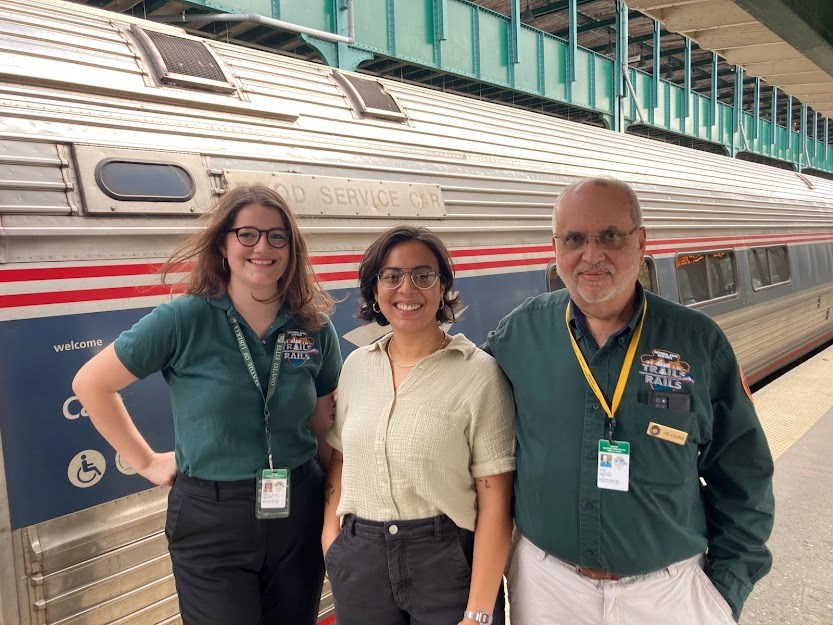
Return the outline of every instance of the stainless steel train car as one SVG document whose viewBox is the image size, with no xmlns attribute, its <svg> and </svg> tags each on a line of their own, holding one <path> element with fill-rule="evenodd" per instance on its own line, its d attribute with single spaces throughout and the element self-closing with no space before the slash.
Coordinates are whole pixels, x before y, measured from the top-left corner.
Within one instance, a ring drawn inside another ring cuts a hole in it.
<svg viewBox="0 0 833 625">
<path fill-rule="evenodd" d="M 162 530 L 166 492 L 151 488 L 98 437 L 69 386 L 76 368 L 171 293 L 160 285 L 157 268 L 179 240 L 199 227 L 198 217 L 231 185 L 258 180 L 279 189 L 292 203 L 309 238 L 317 277 L 342 300 L 334 316 L 345 353 L 380 334 L 354 320 L 358 260 L 363 249 L 382 229 L 405 220 L 437 230 L 452 250 L 466 311 L 452 329 L 480 341 L 513 306 L 555 284 L 550 243 L 552 204 L 559 191 L 579 176 L 614 175 L 633 183 L 643 203 L 650 238 L 643 283 L 662 295 L 708 312 L 725 328 L 751 381 L 833 337 L 833 182 L 678 147 L 412 85 L 374 78 L 222 42 L 200 39 L 174 28 L 57 0 L 0 1 L 0 550 L 0 625 L 74 625 L 176 623 L 179 617 Z M 172 448 L 170 409 L 161 376 L 131 386 L 123 396 L 147 438 L 159 449 Z M 333 621 L 324 601 L 321 622 Z"/>
</svg>

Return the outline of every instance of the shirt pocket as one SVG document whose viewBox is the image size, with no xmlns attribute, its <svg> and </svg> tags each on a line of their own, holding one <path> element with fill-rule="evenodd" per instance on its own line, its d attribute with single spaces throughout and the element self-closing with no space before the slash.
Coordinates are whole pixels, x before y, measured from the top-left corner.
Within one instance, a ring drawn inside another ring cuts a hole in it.
<svg viewBox="0 0 833 625">
<path fill-rule="evenodd" d="M 698 444 L 697 417 L 694 412 L 682 412 L 677 410 L 656 408 L 637 402 L 632 402 L 623 419 L 617 419 L 617 439 L 630 442 L 630 483 L 637 485 L 680 486 L 697 479 L 697 464 Z M 648 434 L 651 423 L 685 433 L 686 439 L 684 445 Z"/>
</svg>

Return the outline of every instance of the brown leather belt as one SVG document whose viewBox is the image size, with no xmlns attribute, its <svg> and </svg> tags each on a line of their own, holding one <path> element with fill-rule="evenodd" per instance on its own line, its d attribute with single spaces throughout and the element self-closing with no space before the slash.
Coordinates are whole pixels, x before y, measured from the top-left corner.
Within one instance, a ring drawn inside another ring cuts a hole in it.
<svg viewBox="0 0 833 625">
<path fill-rule="evenodd" d="M 576 572 L 594 580 L 618 580 L 626 576 L 623 575 L 615 574 L 602 570 L 593 569 L 577 565 L 575 565 Z"/>
</svg>

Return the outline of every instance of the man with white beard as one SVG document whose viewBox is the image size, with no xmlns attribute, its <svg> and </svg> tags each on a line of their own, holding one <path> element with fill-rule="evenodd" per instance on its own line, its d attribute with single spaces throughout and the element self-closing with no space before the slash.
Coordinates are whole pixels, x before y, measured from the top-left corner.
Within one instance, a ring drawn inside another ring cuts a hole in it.
<svg viewBox="0 0 833 625">
<path fill-rule="evenodd" d="M 638 197 L 626 183 L 608 178 L 593 178 L 570 185 L 557 200 L 553 218 L 553 243 L 559 275 L 567 288 L 530 299 L 504 318 L 483 347 L 496 358 L 514 388 L 516 408 L 517 464 L 514 507 L 516 538 L 508 572 L 512 625 L 726 625 L 735 622 L 754 583 L 768 572 L 772 558 L 765 544 L 773 525 L 772 458 L 735 356 L 722 330 L 707 316 L 643 290 L 637 279 L 647 244 Z"/>
</svg>

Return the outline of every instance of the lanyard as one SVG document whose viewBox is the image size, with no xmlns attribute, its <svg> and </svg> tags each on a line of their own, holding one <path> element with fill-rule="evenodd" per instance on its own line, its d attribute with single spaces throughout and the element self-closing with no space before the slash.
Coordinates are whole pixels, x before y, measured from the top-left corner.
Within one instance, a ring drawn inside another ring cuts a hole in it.
<svg viewBox="0 0 833 625">
<path fill-rule="evenodd" d="M 612 405 L 608 404 L 589 367 L 574 337 L 569 325 L 571 302 L 567 305 L 565 317 L 568 332 L 574 353 L 588 383 L 608 416 L 608 440 L 613 441 L 616 424 L 615 414 L 619 406 L 627 382 L 628 374 L 633 362 L 641 334 L 647 310 L 647 297 L 643 301 L 642 315 L 636 329 L 631 338 L 619 376 L 613 397 Z"/>
<path fill-rule="evenodd" d="M 263 409 L 269 468 L 273 469 L 270 422 L 269 402 L 273 395 L 278 381 L 284 345 L 284 333 L 280 334 L 277 338 L 269 379 L 267 392 L 264 396 L 263 391 L 255 365 L 238 320 L 232 316 L 228 316 L 234 331 L 239 349 L 249 373 L 256 387 L 264 400 L 264 409 Z"/>
</svg>

